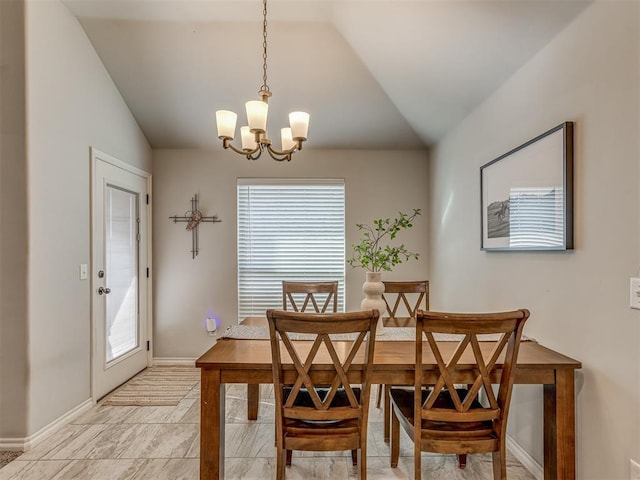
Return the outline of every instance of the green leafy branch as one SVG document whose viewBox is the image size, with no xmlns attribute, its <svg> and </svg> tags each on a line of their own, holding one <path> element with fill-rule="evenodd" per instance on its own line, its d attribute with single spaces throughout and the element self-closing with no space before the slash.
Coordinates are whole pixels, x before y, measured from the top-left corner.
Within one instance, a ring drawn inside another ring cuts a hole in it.
<svg viewBox="0 0 640 480">
<path fill-rule="evenodd" d="M 386 237 L 394 241 L 400 230 L 412 228 L 414 219 L 421 214 L 421 209 L 414 209 L 412 214 L 399 213 L 399 217 L 392 220 L 388 218 L 372 220 L 373 225 L 363 224 L 355 224 L 358 229 L 363 232 L 363 236 L 358 244 L 353 244 L 353 257 L 346 262 L 352 267 L 361 267 L 372 272 L 391 271 L 392 267 L 410 259 L 418 260 L 420 254 L 408 251 L 404 245 L 394 247 L 382 244 L 382 240 Z"/>
</svg>

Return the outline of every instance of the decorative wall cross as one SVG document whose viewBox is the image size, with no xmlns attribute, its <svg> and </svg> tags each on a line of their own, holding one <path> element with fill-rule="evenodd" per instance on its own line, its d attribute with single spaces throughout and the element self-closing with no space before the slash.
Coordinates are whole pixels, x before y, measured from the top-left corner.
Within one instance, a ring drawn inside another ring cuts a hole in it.
<svg viewBox="0 0 640 480">
<path fill-rule="evenodd" d="M 191 200 L 191 210 L 186 212 L 184 216 L 173 216 L 169 217 L 174 223 L 181 222 L 187 222 L 186 230 L 191 231 L 192 235 L 192 259 L 195 259 L 199 252 L 199 246 L 198 231 L 199 223 L 204 222 L 212 222 L 210 223 L 222 222 L 218 220 L 217 215 L 211 216 L 204 216 L 200 211 L 198 207 L 198 196 L 197 192 Z"/>
</svg>

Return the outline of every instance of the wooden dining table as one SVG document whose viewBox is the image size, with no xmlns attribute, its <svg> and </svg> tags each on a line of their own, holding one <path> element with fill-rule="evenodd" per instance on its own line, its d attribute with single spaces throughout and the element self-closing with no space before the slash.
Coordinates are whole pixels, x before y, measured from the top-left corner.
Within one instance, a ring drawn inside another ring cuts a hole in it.
<svg viewBox="0 0 640 480">
<path fill-rule="evenodd" d="M 222 338 L 195 362 L 201 371 L 200 480 L 224 479 L 225 417 L 225 385 L 236 383 L 249 384 L 249 418 L 257 416 L 258 389 L 260 384 L 273 384 L 270 341 L 261 339 Z M 544 479 L 575 480 L 575 370 L 581 368 L 580 362 L 543 346 L 534 341 L 521 342 L 516 371 L 515 384 L 539 384 L 543 387 Z M 377 341 L 370 379 L 373 384 L 414 385 L 414 341 Z M 331 359 L 319 352 L 310 371 L 315 382 L 331 382 L 335 373 L 330 370 Z M 423 383 L 434 383 L 439 375 L 436 362 L 425 342 L 424 351 Z M 471 357 L 466 364 L 464 355 L 455 374 L 455 383 L 471 383 L 475 378 L 474 363 Z M 347 373 L 350 383 L 360 383 L 362 375 L 362 360 L 360 351 Z M 439 342 L 443 354 L 452 354 L 458 342 Z M 335 342 L 339 356 L 347 353 L 351 341 Z M 486 357 L 496 343 L 491 341 L 480 342 Z M 266 319 L 256 318 L 242 322 L 251 325 L 266 325 Z M 497 384 L 501 372 L 499 360 L 493 376 Z M 303 348 L 312 341 L 298 340 Z M 291 364 L 291 378 L 296 374 Z"/>
</svg>

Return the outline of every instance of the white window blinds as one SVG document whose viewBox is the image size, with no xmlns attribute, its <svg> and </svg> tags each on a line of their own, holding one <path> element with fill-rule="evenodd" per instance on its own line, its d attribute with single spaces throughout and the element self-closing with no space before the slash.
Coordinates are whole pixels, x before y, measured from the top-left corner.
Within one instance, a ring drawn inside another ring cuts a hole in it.
<svg viewBox="0 0 640 480">
<path fill-rule="evenodd" d="M 282 281 L 339 281 L 338 310 L 344 312 L 345 248 L 345 217 L 344 182 L 340 180 L 303 180 L 287 181 L 240 179 L 237 186 L 238 216 L 238 309 L 239 321 L 248 316 L 264 316 L 268 308 L 282 308 Z"/>
</svg>

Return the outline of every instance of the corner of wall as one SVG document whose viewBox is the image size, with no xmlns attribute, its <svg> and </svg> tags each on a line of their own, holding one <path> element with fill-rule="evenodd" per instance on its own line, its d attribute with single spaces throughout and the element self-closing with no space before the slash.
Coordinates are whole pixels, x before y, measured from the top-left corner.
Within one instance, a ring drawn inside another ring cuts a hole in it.
<svg viewBox="0 0 640 480">
<path fill-rule="evenodd" d="M 23 1 L 7 2 L 1 1 L 0 6 L 0 192 L 0 296 L 0 437 L 19 437 L 27 434 L 28 376 L 27 284 L 28 248 L 26 142 L 25 61 L 25 5 Z"/>
</svg>

